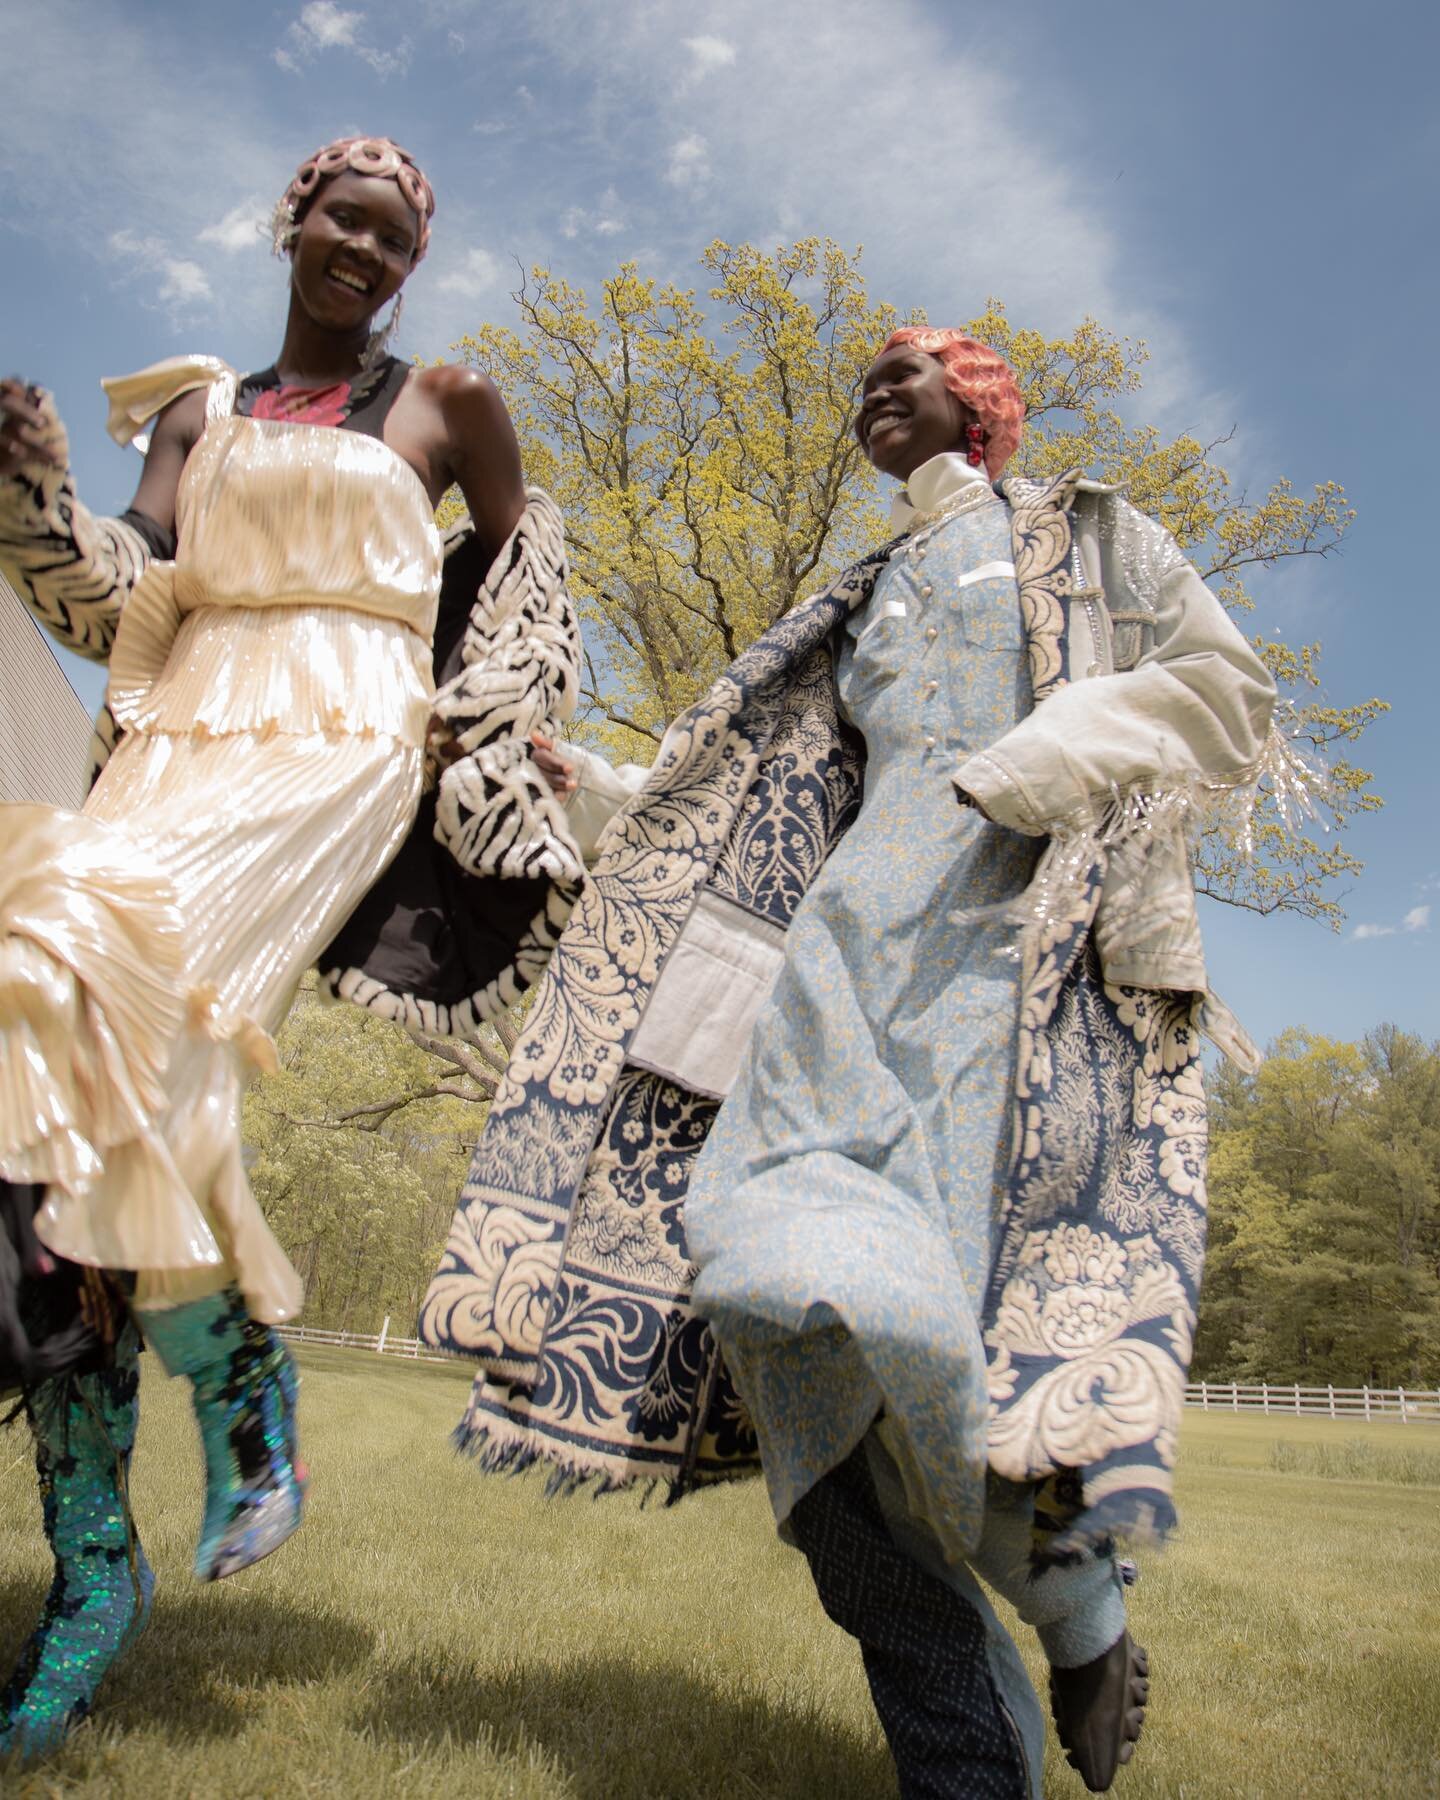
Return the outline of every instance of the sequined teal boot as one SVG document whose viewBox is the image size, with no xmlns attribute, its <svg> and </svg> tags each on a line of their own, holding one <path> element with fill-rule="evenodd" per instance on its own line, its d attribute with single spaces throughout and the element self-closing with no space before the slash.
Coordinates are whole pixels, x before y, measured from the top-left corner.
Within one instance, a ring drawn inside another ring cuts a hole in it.
<svg viewBox="0 0 1440 1800">
<path fill-rule="evenodd" d="M 300 1524 L 304 1491 L 296 1473 L 295 1427 L 297 1383 L 292 1360 L 273 1330 L 250 1319 L 237 1289 L 172 1308 L 135 1311 L 148 1343 L 171 1375 L 187 1375 L 192 1382 L 194 1410 L 204 1449 L 207 1485 L 205 1511 L 194 1567 L 201 1580 L 221 1579 L 252 1565 L 279 1548 Z"/>
<path fill-rule="evenodd" d="M 0 1755 L 41 1756 L 55 1749 L 89 1711 L 99 1683 L 118 1655 L 142 1630 L 149 1614 L 154 1578 L 135 1535 L 128 1502 L 128 1470 L 138 1413 L 136 1363 L 139 1339 L 129 1327 L 115 1347 L 115 1365 L 96 1373 L 59 1378 L 38 1384 L 25 1398 L 34 1437 L 45 1528 L 55 1559 L 55 1575 L 39 1621 L 0 1700 Z"/>
</svg>

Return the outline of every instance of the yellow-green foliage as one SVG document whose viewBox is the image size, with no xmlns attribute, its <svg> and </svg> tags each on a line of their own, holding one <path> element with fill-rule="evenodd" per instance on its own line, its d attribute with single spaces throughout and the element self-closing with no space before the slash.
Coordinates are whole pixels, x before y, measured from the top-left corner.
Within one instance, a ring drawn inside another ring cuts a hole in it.
<svg viewBox="0 0 1440 1800">
<path fill-rule="evenodd" d="M 448 1045 L 428 1051 L 388 1021 L 349 1006 L 322 1006 L 307 983 L 278 1038 L 279 1069 L 250 1086 L 244 1102 L 244 1132 L 251 1184 L 269 1223 L 306 1284 L 306 1323 L 377 1332 L 382 1316 L 392 1314 L 396 1333 L 413 1334 L 420 1300 L 433 1272 L 505 1049 L 498 1043 L 489 1053 Z"/>
<path fill-rule="evenodd" d="M 700 256 L 706 293 L 658 282 L 625 263 L 590 296 L 547 268 L 533 268 L 516 295 L 518 328 L 489 323 L 451 347 L 495 378 L 516 420 L 529 476 L 554 493 L 567 514 L 576 592 L 586 622 L 588 733 L 619 756 L 648 760 L 666 725 L 762 630 L 885 532 L 876 481 L 850 430 L 861 374 L 901 313 L 869 298 L 857 252 L 811 237 L 772 252 L 715 241 Z M 1354 518 L 1338 482 L 1321 482 L 1308 497 L 1277 478 L 1259 501 L 1235 487 L 1213 444 L 1127 422 L 1148 355 L 1144 344 L 1117 337 L 1092 318 L 1055 339 L 1014 325 L 998 299 L 967 327 L 1011 358 L 1026 392 L 1030 422 L 1016 471 L 1043 475 L 1074 465 L 1127 484 L 1136 504 L 1166 522 L 1231 609 L 1251 611 L 1250 577 L 1288 557 L 1329 554 Z M 1216 830 L 1200 846 L 1198 881 L 1205 893 L 1258 911 L 1293 910 L 1339 922 L 1332 886 L 1359 866 L 1334 834 L 1324 841 L 1263 803 L 1254 830 L 1254 856 Z M 1316 644 L 1292 647 L 1262 633 L 1255 643 L 1298 706 L 1301 740 L 1333 759 L 1325 811 L 1334 826 L 1381 803 L 1344 753 L 1385 705 L 1377 699 L 1333 707 L 1323 696 Z"/>
<path fill-rule="evenodd" d="M 1193 1378 L 1357 1387 L 1440 1386 L 1440 1045 L 1384 1026 L 1356 1045 L 1298 1031 L 1284 1033 L 1256 1076 L 1221 1069 L 1213 1084 L 1213 1154 L 1210 1170 L 1210 1236 Z"/>
<path fill-rule="evenodd" d="M 542 1479 L 480 1478 L 445 1442 L 465 1396 L 466 1370 L 302 1350 L 301 1433 L 314 1476 L 302 1534 L 265 1565 L 220 1584 L 198 1587 L 189 1569 L 200 1508 L 200 1466 L 183 1385 L 146 1370 L 134 1486 L 139 1528 L 160 1576 L 153 1624 L 102 1690 L 98 1711 L 65 1751 L 27 1776 L 0 1767 L 6 1800 L 256 1800 L 267 1797 L 517 1800 L 892 1800 L 896 1786 L 854 1645 L 824 1618 L 799 1555 L 778 1542 L 758 1483 L 708 1492 L 669 1511 L 625 1498 L 545 1502 Z M 1141 1748 L 1115 1790 L 1122 1800 L 1421 1800 L 1440 1784 L 1440 1489 L 1280 1473 L 1271 1466 L 1276 1438 L 1300 1451 L 1361 1437 L 1383 1457 L 1436 1438 L 1437 1428 L 1190 1414 L 1181 1435 L 1181 1537 L 1166 1555 L 1144 1557 L 1131 1622 L 1153 1657 L 1152 1709 Z M 18 1649 L 50 1580 L 24 1436 L 0 1438 L 0 1657 Z M 1083 1787 L 1051 1749 L 1047 1800 L 1082 1800 Z M 1043 1676 L 1032 1635 L 1018 1632 L 1033 1676 Z"/>
</svg>

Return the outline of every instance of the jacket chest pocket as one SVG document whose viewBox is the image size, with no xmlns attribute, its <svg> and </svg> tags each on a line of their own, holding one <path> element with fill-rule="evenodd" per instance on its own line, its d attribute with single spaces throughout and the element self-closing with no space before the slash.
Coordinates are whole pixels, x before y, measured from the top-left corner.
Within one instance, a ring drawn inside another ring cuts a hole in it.
<svg viewBox="0 0 1440 1800">
<path fill-rule="evenodd" d="M 910 654 L 912 597 L 892 591 L 873 600 L 851 645 L 849 654 L 842 662 L 838 684 L 841 703 L 851 715 L 893 683 L 903 670 Z"/>
<path fill-rule="evenodd" d="M 1113 642 L 1113 667 L 1117 673 L 1133 670 L 1154 645 L 1155 623 L 1153 614 L 1144 609 L 1107 609 Z"/>
</svg>

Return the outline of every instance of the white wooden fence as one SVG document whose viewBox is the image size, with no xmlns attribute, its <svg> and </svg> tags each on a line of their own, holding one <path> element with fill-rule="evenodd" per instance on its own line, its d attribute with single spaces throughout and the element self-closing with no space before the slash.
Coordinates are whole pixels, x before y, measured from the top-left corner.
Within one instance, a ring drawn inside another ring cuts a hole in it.
<svg viewBox="0 0 1440 1800">
<path fill-rule="evenodd" d="M 461 1359 L 449 1353 L 439 1352 L 418 1338 L 395 1336 L 389 1332 L 389 1319 L 387 1315 L 379 1334 L 326 1330 L 302 1325 L 284 1325 L 277 1327 L 278 1336 L 287 1341 L 366 1350 L 377 1353 L 436 1363 L 453 1363 Z"/>
<path fill-rule="evenodd" d="M 1199 1382 L 1186 1385 L 1186 1404 L 1209 1411 L 1252 1412 L 1280 1415 L 1319 1415 L 1336 1419 L 1440 1423 L 1440 1389 L 1309 1387 L 1290 1385 Z M 434 1350 L 417 1338 L 391 1335 L 388 1315 L 378 1334 L 327 1330 L 301 1325 L 278 1327 L 280 1337 L 293 1341 L 356 1349 L 436 1363 L 450 1363 L 468 1360 Z"/>
<path fill-rule="evenodd" d="M 1211 1411 L 1259 1412 L 1282 1415 L 1323 1415 L 1334 1419 L 1424 1421 L 1440 1423 L 1440 1390 L 1416 1388 L 1383 1389 L 1364 1387 L 1358 1388 L 1200 1382 L 1187 1384 L 1185 1403 Z"/>
</svg>

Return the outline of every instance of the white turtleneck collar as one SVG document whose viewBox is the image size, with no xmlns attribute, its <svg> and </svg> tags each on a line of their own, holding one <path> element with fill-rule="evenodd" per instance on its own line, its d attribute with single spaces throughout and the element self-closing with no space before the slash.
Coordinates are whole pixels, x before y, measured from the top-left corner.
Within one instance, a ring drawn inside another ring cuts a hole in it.
<svg viewBox="0 0 1440 1800">
<path fill-rule="evenodd" d="M 962 452 L 948 451 L 930 458 L 912 472 L 905 487 L 893 498 L 890 519 L 892 533 L 899 534 L 910 528 L 917 513 L 929 513 L 941 506 L 969 483 L 978 482 L 988 483 L 989 478 L 985 468 L 971 466 Z"/>
</svg>

